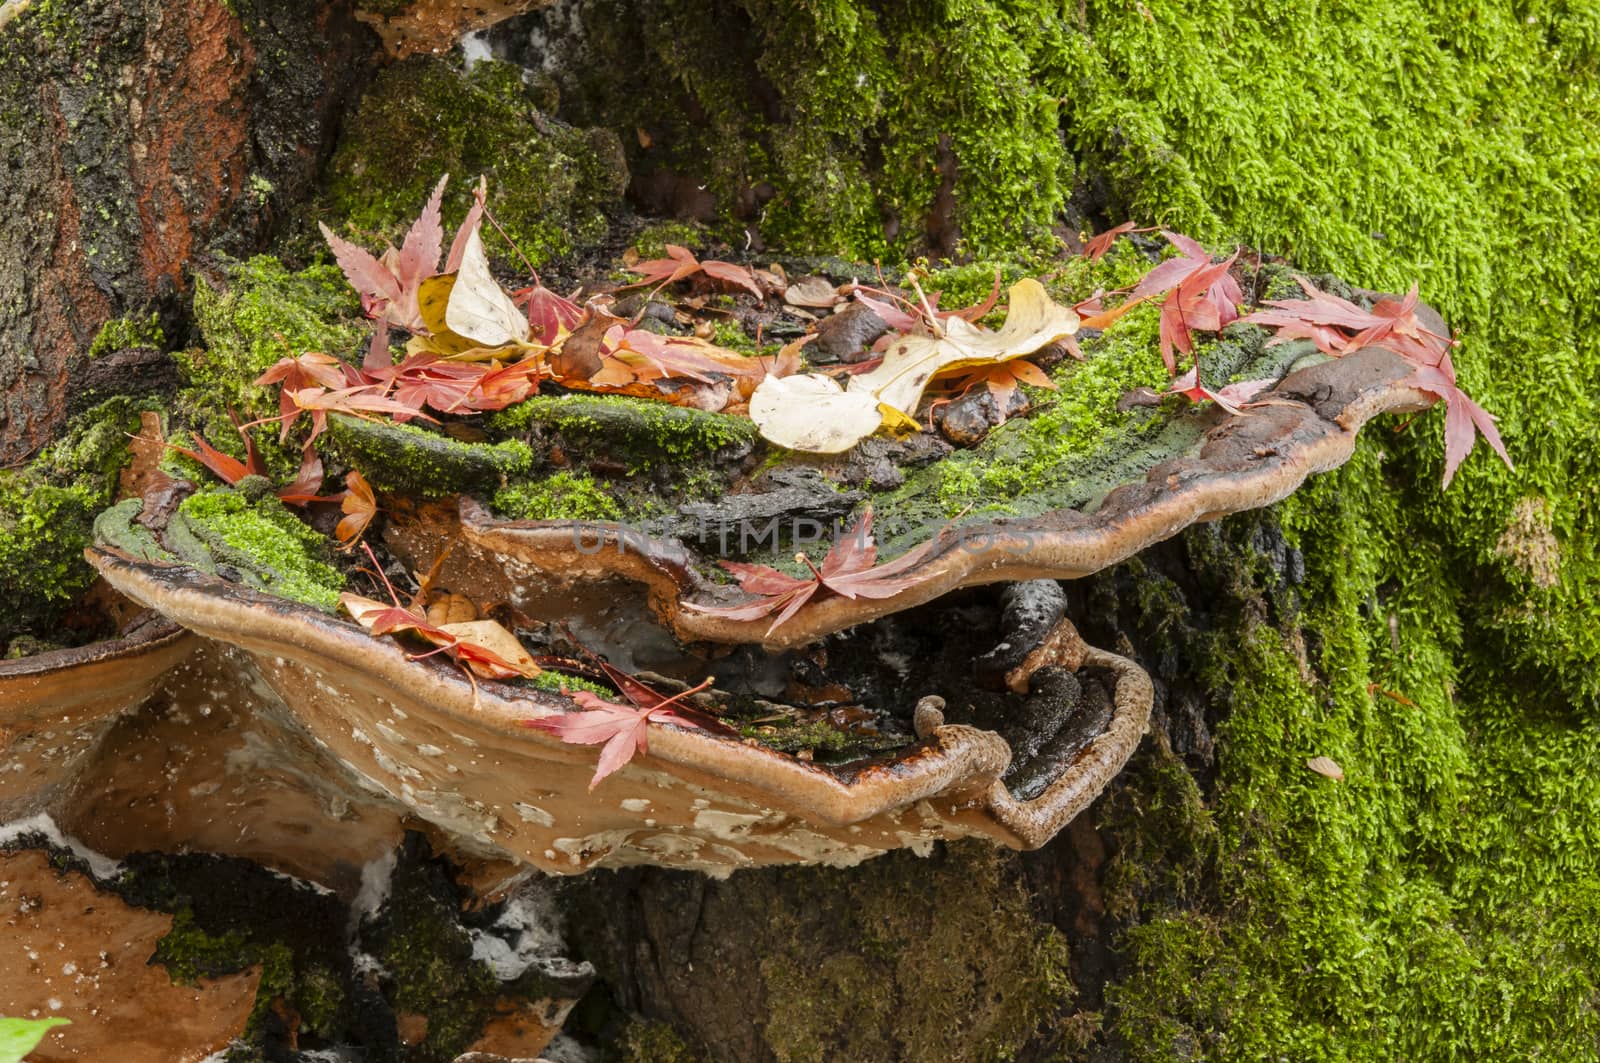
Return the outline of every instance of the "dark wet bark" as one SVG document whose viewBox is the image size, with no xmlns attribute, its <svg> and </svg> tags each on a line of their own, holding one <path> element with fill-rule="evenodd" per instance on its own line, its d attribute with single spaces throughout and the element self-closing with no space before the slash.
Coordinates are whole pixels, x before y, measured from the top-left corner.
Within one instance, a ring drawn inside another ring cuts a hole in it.
<svg viewBox="0 0 1600 1063">
<path fill-rule="evenodd" d="M 12 463 L 42 446 L 64 419 L 90 346 L 104 322 L 125 313 L 158 314 L 172 344 L 183 342 L 184 299 L 196 261 L 208 253 L 248 254 L 260 248 L 287 211 L 309 198 L 343 108 L 377 42 L 342 6 L 306 0 L 283 3 L 188 4 L 164 0 L 90 0 L 84 4 L 35 3 L 0 30 L 0 464 Z"/>
</svg>

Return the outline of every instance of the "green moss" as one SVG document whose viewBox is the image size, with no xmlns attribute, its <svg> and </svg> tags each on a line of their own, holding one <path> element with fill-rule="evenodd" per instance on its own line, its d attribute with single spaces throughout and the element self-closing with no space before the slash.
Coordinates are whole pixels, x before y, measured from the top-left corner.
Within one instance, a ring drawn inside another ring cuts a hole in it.
<svg viewBox="0 0 1600 1063">
<path fill-rule="evenodd" d="M 63 487 L 41 484 L 26 477 L 0 472 L 0 600 L 7 604 L 0 612 L 0 643 L 26 630 L 51 628 L 67 604 L 93 582 L 94 572 L 83 561 L 82 552 L 89 545 L 92 518 L 102 502 L 98 493 L 82 485 Z"/>
<path fill-rule="evenodd" d="M 823 720 L 811 722 L 785 721 L 763 723 L 736 721 L 741 736 L 782 752 L 814 751 L 819 761 L 836 763 L 907 745 L 913 739 L 891 735 L 859 734 L 842 729 Z"/>
<path fill-rule="evenodd" d="M 0 645 L 25 631 L 58 639 L 64 634 L 58 626 L 66 607 L 94 581 L 94 572 L 83 559 L 82 552 L 91 542 L 94 515 L 114 498 L 120 473 L 129 460 L 128 437 L 139 430 L 141 414 L 151 403 L 119 396 L 74 417 L 60 437 L 21 470 L 0 471 L 0 599 L 7 607 L 0 611 Z"/>
<path fill-rule="evenodd" d="M 1035 60 L 1065 47 L 1065 28 L 1035 3 L 1012 0 L 868 7 L 842 2 L 799 4 L 783 0 L 702 4 L 663 2 L 639 8 L 611 0 L 585 10 L 586 69 L 631 69 L 631 79 L 591 78 L 566 90 L 563 104 L 586 120 L 651 131 L 653 148 L 637 148 L 625 139 L 636 174 L 662 169 L 703 177 L 726 211 L 738 206 L 774 245 L 874 257 L 922 240 L 932 214 L 937 229 L 947 224 L 937 203 L 945 185 L 954 197 L 948 223 L 966 247 L 1010 249 L 1020 240 L 1049 240 L 1047 226 L 1068 188 L 1074 168 L 1061 147 L 1056 89 L 1031 77 Z M 752 203 L 752 191 L 765 183 L 771 197 Z"/>
<path fill-rule="evenodd" d="M 770 1008 L 763 1036 L 772 1055 L 785 1063 L 831 1059 L 1009 1059 L 1071 993 L 1066 944 L 1054 929 L 1034 921 L 1022 888 L 1005 874 L 1002 858 L 987 846 L 956 846 L 928 861 L 897 854 L 894 866 L 875 865 L 871 891 L 853 888 L 860 871 L 813 871 L 800 876 L 798 902 L 774 906 L 760 968 Z M 930 903 L 942 883 L 958 883 L 962 904 Z"/>
<path fill-rule="evenodd" d="M 183 419 L 221 450 L 242 458 L 243 446 L 226 413 L 231 408 L 247 420 L 278 415 L 277 387 L 257 387 L 251 382 L 280 359 L 315 350 L 341 357 L 363 349 L 370 329 L 359 318 L 359 301 L 336 266 L 318 264 L 294 273 L 273 257 L 259 256 L 244 262 L 224 262 L 221 277 L 214 284 L 202 276 L 196 276 L 193 307 L 205 347 L 174 352 L 187 381 L 176 406 Z M 274 479 L 286 483 L 300 462 L 298 447 L 278 445 L 275 425 L 255 430 L 254 437 Z M 189 470 L 203 481 L 209 475 Z"/>
<path fill-rule="evenodd" d="M 575 455 L 602 454 L 630 459 L 637 467 L 678 464 L 711 457 L 720 451 L 752 447 L 757 437 L 753 424 L 746 418 L 713 413 L 645 399 L 575 395 L 539 395 L 493 415 L 490 424 L 495 430 L 508 433 L 554 433 L 567 443 L 577 444 Z"/>
<path fill-rule="evenodd" d="M 619 520 L 623 514 L 616 501 L 604 492 L 592 478 L 585 475 L 562 471 L 539 480 L 517 482 L 499 491 L 493 498 L 493 510 L 507 517 L 524 520 Z"/>
<path fill-rule="evenodd" d="M 332 611 L 345 584 L 341 572 L 325 561 L 327 541 L 287 510 L 272 494 L 251 501 L 233 490 L 201 491 L 185 499 L 167 528 L 167 544 L 186 561 L 211 571 L 224 563 L 240 571 L 245 581 L 270 593 Z"/>
<path fill-rule="evenodd" d="M 130 460 L 129 437 L 140 432 L 142 412 L 161 410 L 159 401 L 120 396 L 108 400 L 75 417 L 61 436 L 41 453 L 29 470 L 29 475 L 62 485 L 81 484 L 99 498 L 109 501 L 116 489 L 118 476 Z"/>
<path fill-rule="evenodd" d="M 617 136 L 609 131 L 576 129 L 540 114 L 518 68 L 491 61 L 479 62 L 465 76 L 441 60 L 415 59 L 382 71 L 364 97 L 331 162 L 329 189 L 333 214 L 361 230 L 395 236 L 418 214 L 441 174 L 454 174 L 446 214 L 463 215 L 470 199 L 470 182 L 481 173 L 489 178 L 491 210 L 513 240 L 535 265 L 605 239 L 609 228 L 605 213 L 626 190 L 627 174 Z M 509 247 L 490 248 L 510 257 Z"/>
<path fill-rule="evenodd" d="M 241 405 L 258 404 L 264 392 L 249 383 L 281 358 L 315 350 L 339 356 L 359 349 L 367 332 L 359 320 L 359 302 L 337 266 L 316 265 L 294 273 L 273 257 L 258 256 L 241 263 L 228 263 L 221 280 L 214 285 L 202 277 L 196 277 L 194 309 L 206 348 L 177 353 L 190 385 L 217 389 Z"/>
<path fill-rule="evenodd" d="M 613 1058 L 619 1063 L 699 1063 L 700 1058 L 668 1024 L 635 1020 L 627 1025 L 610 1048 L 609 1058 Z"/>
<path fill-rule="evenodd" d="M 468 491 L 492 492 L 504 486 L 509 478 L 527 473 L 533 462 L 533 453 L 523 442 L 512 440 L 492 445 L 468 443 L 411 425 L 336 414 L 330 415 L 328 439 L 341 459 L 362 472 L 377 490 L 431 497 Z"/>
<path fill-rule="evenodd" d="M 536 689 L 562 694 L 582 690 L 615 699 L 616 691 L 611 688 L 581 677 L 547 670 L 525 682 Z"/>
<path fill-rule="evenodd" d="M 403 860 L 391 881 L 391 891 L 377 925 L 364 934 L 364 941 L 384 972 L 385 991 L 397 1013 L 419 1014 L 427 1018 L 427 1038 L 407 1056 L 421 1063 L 445 1063 L 464 1051 L 490 1016 L 500 986 L 490 968 L 473 958 L 472 939 L 460 922 L 459 897 L 439 861 L 413 862 Z"/>
<path fill-rule="evenodd" d="M 721 320 L 714 323 L 711 341 L 716 345 L 752 356 L 759 353 L 755 339 L 737 322 L 729 320 Z"/>
<path fill-rule="evenodd" d="M 92 359 L 102 354 L 135 347 L 161 347 L 166 343 L 164 333 L 159 323 L 160 316 L 158 312 L 152 312 L 147 318 L 131 315 L 110 320 L 104 324 L 90 345 L 87 356 Z"/>
<path fill-rule="evenodd" d="M 633 246 L 643 260 L 667 257 L 666 245 L 673 244 L 695 250 L 705 246 L 706 233 L 703 227 L 691 222 L 668 220 L 656 222 L 640 230 L 634 237 Z"/>
</svg>

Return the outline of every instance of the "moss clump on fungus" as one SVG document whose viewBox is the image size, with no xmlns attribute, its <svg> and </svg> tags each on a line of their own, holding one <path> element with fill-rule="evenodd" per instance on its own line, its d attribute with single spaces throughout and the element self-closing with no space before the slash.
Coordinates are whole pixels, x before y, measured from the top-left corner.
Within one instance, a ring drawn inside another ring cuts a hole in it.
<svg viewBox="0 0 1600 1063">
<path fill-rule="evenodd" d="M 523 520 L 583 520 L 606 521 L 622 519 L 622 509 L 614 499 L 603 491 L 593 478 L 582 474 L 562 471 L 541 479 L 514 483 L 496 493 L 491 504 L 495 511 L 509 518 Z"/>
<path fill-rule="evenodd" d="M 536 265 L 603 240 L 610 229 L 604 211 L 618 202 L 627 186 L 627 170 L 616 135 L 606 130 L 573 128 L 540 113 L 518 68 L 492 61 L 478 62 L 465 75 L 439 59 L 414 59 L 382 71 L 363 99 L 330 164 L 331 213 L 359 229 L 390 236 L 416 216 L 442 174 L 454 174 L 446 213 L 464 214 L 470 200 L 470 179 L 484 173 L 490 182 L 490 209 L 518 246 Z"/>
<path fill-rule="evenodd" d="M 503 433 L 552 434 L 575 446 L 573 457 L 603 448 L 608 457 L 621 457 L 640 469 L 709 459 L 721 452 L 748 450 L 758 438 L 753 424 L 746 418 L 703 411 L 645 399 L 575 395 L 539 395 L 491 416 L 490 425 Z"/>
<path fill-rule="evenodd" d="M 510 478 L 527 473 L 533 464 L 533 454 L 527 445 L 515 439 L 496 444 L 468 443 L 411 425 L 336 414 L 330 415 L 328 441 L 341 459 L 361 472 L 377 490 L 429 497 L 468 491 L 492 492 L 504 486 Z"/>
<path fill-rule="evenodd" d="M 252 501 L 232 490 L 201 491 L 183 500 L 167 529 L 167 545 L 184 560 L 213 572 L 219 564 L 239 569 L 245 581 L 268 592 L 330 611 L 335 610 L 344 582 L 340 571 L 325 561 L 327 540 L 295 517 L 271 494 Z"/>
</svg>

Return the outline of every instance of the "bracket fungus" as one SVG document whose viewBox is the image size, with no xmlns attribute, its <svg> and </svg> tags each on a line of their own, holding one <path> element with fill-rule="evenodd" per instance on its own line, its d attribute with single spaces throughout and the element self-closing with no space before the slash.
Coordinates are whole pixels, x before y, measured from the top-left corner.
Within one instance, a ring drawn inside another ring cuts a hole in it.
<svg viewBox="0 0 1600 1063">
<path fill-rule="evenodd" d="M 926 849 L 934 840 L 979 836 L 1017 849 L 1041 846 L 1094 799 L 1125 764 L 1146 730 L 1153 694 L 1150 678 L 1134 662 L 1082 643 L 1065 614 L 1059 581 L 1097 572 L 1197 522 L 1272 503 L 1350 456 L 1360 427 L 1377 413 L 1423 409 L 1432 401 L 1407 383 L 1410 365 L 1381 346 L 1322 362 L 1291 343 L 1274 355 L 1287 371 L 1247 415 L 1216 407 L 1175 414 L 1188 420 L 1175 448 L 1141 446 L 1095 465 L 1098 489 L 1081 500 L 1027 516 L 956 518 L 897 540 L 905 580 L 880 597 L 816 594 L 783 623 L 738 614 L 739 593 L 718 579 L 709 554 L 670 530 L 644 536 L 614 523 L 499 519 L 470 494 L 431 503 L 388 497 L 384 542 L 399 569 L 436 569 L 429 577 L 464 598 L 503 604 L 527 626 L 585 634 L 581 646 L 661 679 L 715 709 L 739 702 L 746 713 L 738 735 L 655 722 L 647 749 L 594 786 L 594 752 L 526 724 L 579 711 L 580 685 L 476 678 L 436 656 L 426 659 L 321 609 L 264 592 L 271 581 L 228 579 L 234 568 L 128 544 L 105 517 L 89 559 L 115 589 L 200 635 L 236 647 L 250 658 L 245 683 L 265 682 L 322 749 L 411 813 L 471 845 L 557 874 L 641 863 L 724 874 L 743 867 L 790 863 L 849 865 L 894 848 Z M 872 655 L 911 631 L 924 640 L 916 660 L 861 686 L 870 698 L 897 704 L 903 732 L 835 763 L 762 740 L 762 711 L 794 712 L 760 684 L 720 700 L 685 682 L 696 674 L 754 673 L 810 652 L 821 704 L 838 704 L 840 662 Z M 964 605 L 957 590 L 1010 583 L 1003 595 Z M 937 624 L 923 609 L 955 610 Z M 928 629 L 947 628 L 930 650 Z"/>
<path fill-rule="evenodd" d="M 166 674 L 192 652 L 198 640 L 172 622 L 148 612 L 134 619 L 127 631 L 116 639 L 0 662 L 0 752 L 5 758 L 5 770 L 0 772 L 0 823 L 24 818 L 42 810 L 73 784 L 91 754 L 119 715 L 139 706 L 158 688 Z"/>
</svg>

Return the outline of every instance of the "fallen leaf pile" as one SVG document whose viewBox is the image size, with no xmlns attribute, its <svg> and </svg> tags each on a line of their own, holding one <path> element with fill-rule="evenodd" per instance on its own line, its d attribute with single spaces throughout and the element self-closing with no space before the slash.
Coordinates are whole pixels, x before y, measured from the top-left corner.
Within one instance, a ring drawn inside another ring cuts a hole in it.
<svg viewBox="0 0 1600 1063">
<path fill-rule="evenodd" d="M 1267 300 L 1270 309 L 1258 310 L 1241 320 L 1277 329 L 1272 343 L 1308 338 L 1323 352 L 1336 357 L 1376 344 L 1398 353 L 1414 366 L 1414 372 L 1401 383 L 1433 395 L 1446 403 L 1444 485 L 1448 486 L 1457 468 L 1471 451 L 1480 433 L 1509 468 L 1513 465 L 1498 432 L 1494 417 L 1474 402 L 1459 388 L 1449 353 L 1454 341 L 1424 328 L 1416 313 L 1419 292 L 1415 284 L 1401 300 L 1381 299 L 1368 311 L 1338 296 L 1321 291 L 1305 278 L 1296 278 L 1308 298 L 1301 300 Z"/>
<path fill-rule="evenodd" d="M 916 427 L 915 413 L 930 382 L 937 376 L 1006 363 L 1073 335 L 1080 325 L 1077 313 L 1054 302 L 1039 282 L 1028 278 L 1010 288 L 1009 314 L 999 331 L 988 331 L 953 313 L 933 319 L 924 318 L 888 346 L 880 364 L 870 371 L 852 376 L 844 387 L 833 378 L 818 374 L 764 380 L 751 397 L 750 415 L 766 439 L 794 449 L 826 453 L 842 453 L 883 425 Z"/>
</svg>

